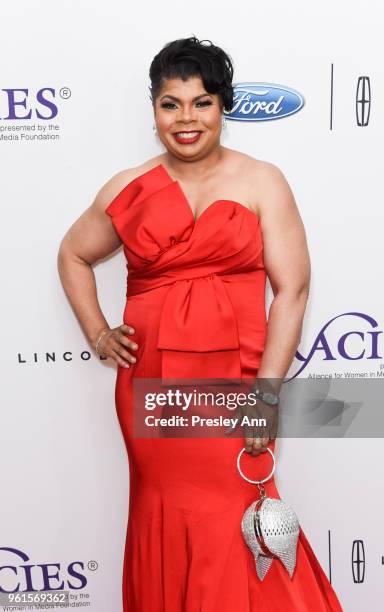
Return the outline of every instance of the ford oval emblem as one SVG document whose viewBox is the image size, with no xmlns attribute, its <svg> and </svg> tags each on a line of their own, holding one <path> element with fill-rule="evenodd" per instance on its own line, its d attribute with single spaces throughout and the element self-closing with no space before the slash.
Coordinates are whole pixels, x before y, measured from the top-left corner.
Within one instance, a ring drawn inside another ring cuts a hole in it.
<svg viewBox="0 0 384 612">
<path fill-rule="evenodd" d="M 289 116 L 299 111 L 304 106 L 304 97 L 299 93 L 291 88 L 270 83 L 248 82 L 244 82 L 234 84 L 234 102 L 231 111 L 223 113 L 227 119 L 239 121 L 265 121 L 277 119 Z"/>
</svg>

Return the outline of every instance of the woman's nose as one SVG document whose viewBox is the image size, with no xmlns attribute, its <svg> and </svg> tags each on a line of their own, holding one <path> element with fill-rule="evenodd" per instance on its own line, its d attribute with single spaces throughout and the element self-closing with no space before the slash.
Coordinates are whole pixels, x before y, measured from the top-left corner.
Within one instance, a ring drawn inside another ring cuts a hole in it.
<svg viewBox="0 0 384 612">
<path fill-rule="evenodd" d="M 194 120 L 195 119 L 193 110 L 187 107 L 185 107 L 181 112 L 181 120 L 186 122 L 190 122 Z"/>
</svg>

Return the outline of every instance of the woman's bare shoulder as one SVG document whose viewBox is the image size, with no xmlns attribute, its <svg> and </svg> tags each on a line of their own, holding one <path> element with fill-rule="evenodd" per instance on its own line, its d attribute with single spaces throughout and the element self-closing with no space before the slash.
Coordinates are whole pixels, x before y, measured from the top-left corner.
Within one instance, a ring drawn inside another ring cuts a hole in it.
<svg viewBox="0 0 384 612">
<path fill-rule="evenodd" d="M 278 166 L 270 161 L 252 158 L 247 159 L 247 170 L 246 174 L 249 185 L 257 200 L 257 207 L 260 217 L 273 214 L 277 215 L 296 208 L 296 204 L 292 190 L 283 170 Z"/>
<path fill-rule="evenodd" d="M 98 191 L 92 205 L 95 209 L 104 211 L 112 200 L 131 182 L 138 177 L 157 165 L 158 165 L 158 158 L 153 158 L 148 160 L 142 164 L 121 170 L 116 173 L 105 182 Z"/>
<path fill-rule="evenodd" d="M 275 164 L 269 161 L 262 159 L 255 158 L 249 155 L 245 155 L 245 166 L 246 172 L 249 176 L 251 180 L 256 177 L 264 183 L 283 176 L 283 171 Z"/>
<path fill-rule="evenodd" d="M 268 184 L 268 182 L 282 176 L 283 174 L 279 167 L 275 164 L 266 160 L 260 159 L 238 150 L 228 149 L 228 158 L 236 172 L 241 174 L 248 181 L 251 188 L 255 186 L 255 179 L 256 179 L 264 184 Z"/>
</svg>

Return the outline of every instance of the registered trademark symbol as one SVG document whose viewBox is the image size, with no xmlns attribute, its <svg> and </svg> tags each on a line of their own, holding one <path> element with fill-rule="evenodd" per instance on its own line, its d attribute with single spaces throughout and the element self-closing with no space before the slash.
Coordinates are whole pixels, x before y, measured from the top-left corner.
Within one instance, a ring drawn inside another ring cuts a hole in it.
<svg viewBox="0 0 384 612">
<path fill-rule="evenodd" d="M 89 561 L 87 565 L 87 566 L 90 571 L 94 571 L 98 569 L 98 563 L 95 561 Z"/>
<path fill-rule="evenodd" d="M 63 87 L 59 90 L 59 94 L 61 98 L 66 99 L 70 98 L 71 96 L 71 90 L 67 87 Z"/>
</svg>

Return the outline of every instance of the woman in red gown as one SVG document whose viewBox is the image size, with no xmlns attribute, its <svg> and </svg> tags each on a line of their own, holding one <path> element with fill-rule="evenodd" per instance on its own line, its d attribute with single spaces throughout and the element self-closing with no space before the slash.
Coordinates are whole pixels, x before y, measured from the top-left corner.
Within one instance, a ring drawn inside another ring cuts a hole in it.
<svg viewBox="0 0 384 612">
<path fill-rule="evenodd" d="M 118 173 L 100 190 L 92 206 L 76 221 L 62 241 L 59 254 L 59 270 L 63 285 L 86 334 L 98 352 L 115 360 L 118 365 L 116 384 L 116 407 L 129 458 L 130 496 L 123 574 L 123 612 L 338 612 L 342 608 L 301 527 L 298 541 L 296 565 L 292 578 L 280 561 L 275 559 L 263 581 L 256 574 L 254 557 L 243 540 L 240 524 L 245 510 L 257 496 L 257 488 L 240 477 L 236 464 L 239 451 L 246 447 L 242 468 L 253 479 L 261 479 L 271 472 L 271 458 L 265 447 L 275 450 L 275 436 L 253 437 L 171 437 L 135 435 L 134 422 L 141 409 L 134 401 L 134 383 L 143 379 L 226 378 L 283 380 L 298 346 L 309 286 L 310 266 L 303 226 L 290 187 L 277 167 L 220 145 L 223 108 L 232 108 L 232 65 L 223 50 L 192 38 L 171 42 L 154 59 L 151 68 L 152 97 L 158 136 L 168 151 L 137 168 Z M 121 327 L 110 328 L 97 301 L 92 265 L 122 244 L 128 265 L 127 299 Z M 267 274 L 275 294 L 266 322 L 265 287 Z M 264 486 L 268 497 L 280 498 L 273 476 Z"/>
</svg>

